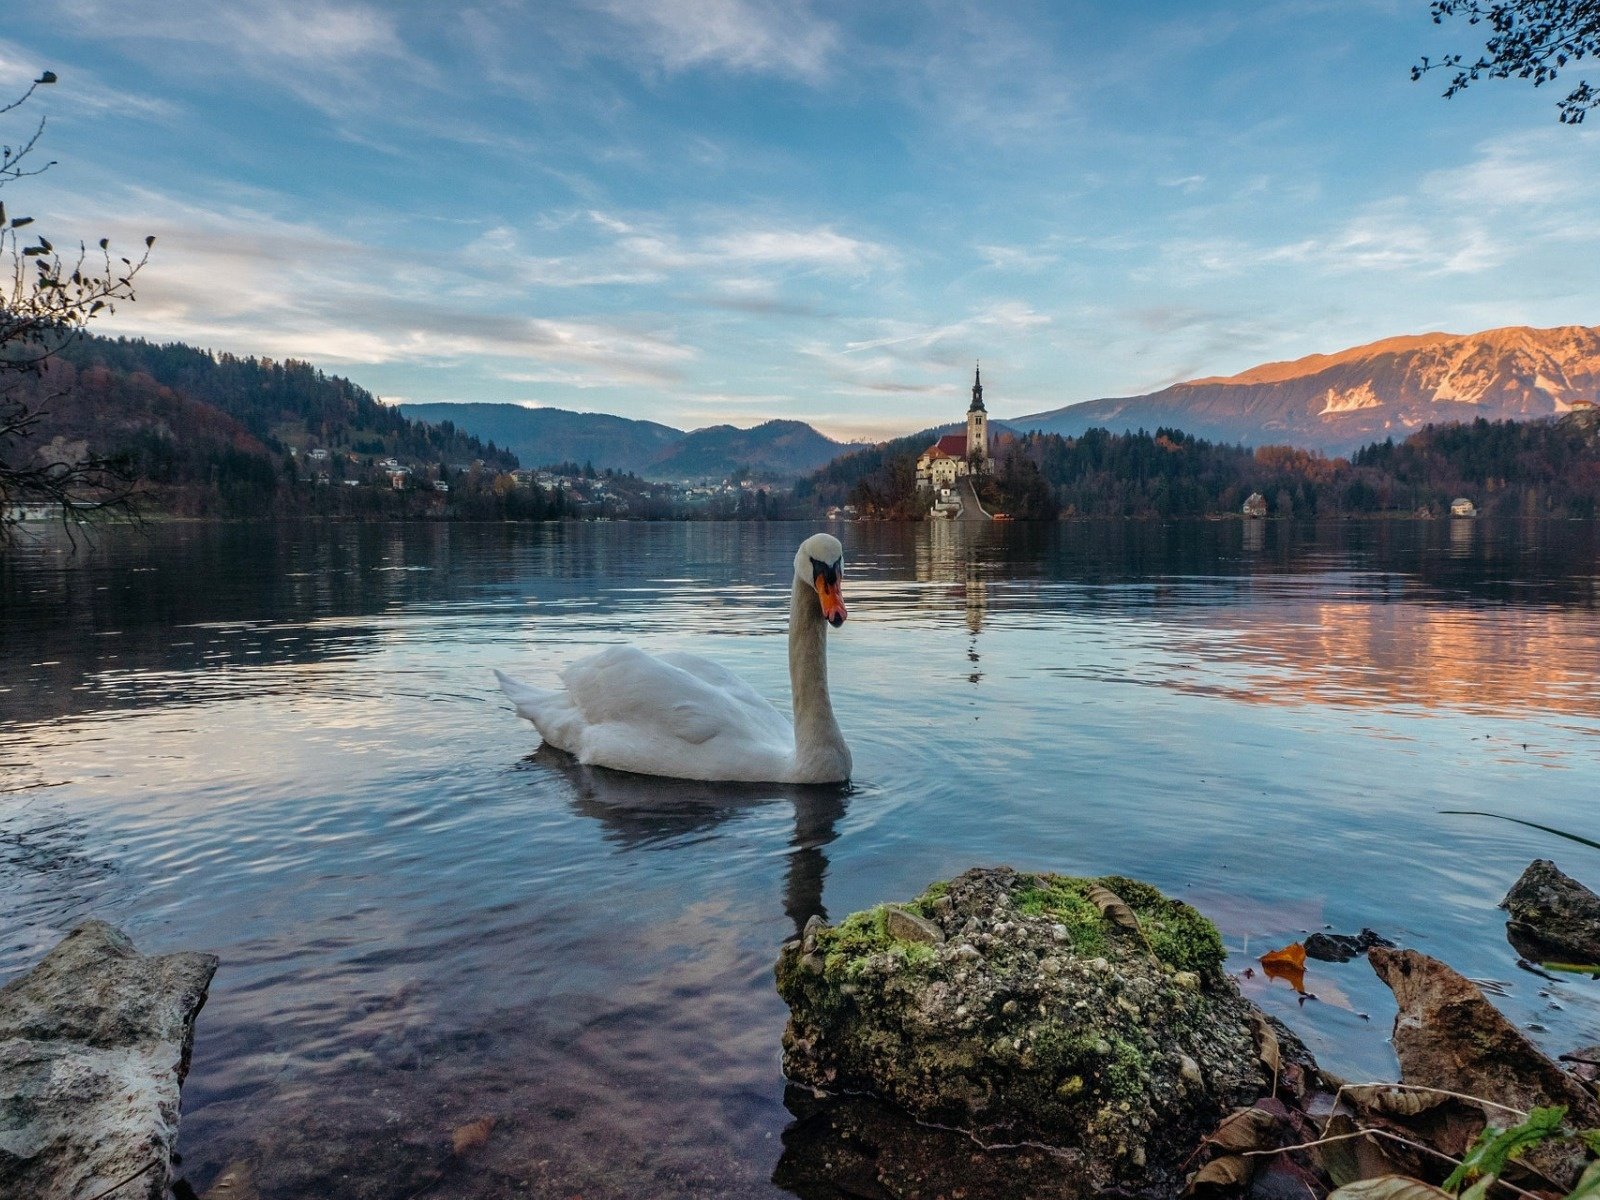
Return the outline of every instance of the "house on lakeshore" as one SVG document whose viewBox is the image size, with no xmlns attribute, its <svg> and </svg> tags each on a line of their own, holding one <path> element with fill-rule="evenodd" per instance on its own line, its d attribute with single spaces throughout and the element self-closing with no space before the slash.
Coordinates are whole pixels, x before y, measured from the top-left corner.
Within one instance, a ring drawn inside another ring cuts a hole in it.
<svg viewBox="0 0 1600 1200">
<path fill-rule="evenodd" d="M 57 502 L 23 501 L 6 506 L 0 513 L 0 525 L 25 522 L 39 522 L 61 520 L 63 516 L 63 506 Z"/>
<path fill-rule="evenodd" d="M 1451 517 L 1464 517 L 1469 518 L 1478 516 L 1478 512 L 1474 503 L 1469 498 L 1459 497 L 1451 502 L 1450 511 Z"/>
<path fill-rule="evenodd" d="M 976 368 L 964 433 L 951 434 L 941 437 L 918 457 L 916 468 L 917 487 L 933 490 L 944 489 L 954 486 L 958 478 L 970 474 L 989 474 L 993 472 L 992 446 L 984 403 L 980 369 Z"/>
<path fill-rule="evenodd" d="M 1243 504 L 1242 511 L 1244 517 L 1253 519 L 1266 518 L 1268 511 L 1267 502 L 1262 494 L 1254 491 Z"/>
</svg>

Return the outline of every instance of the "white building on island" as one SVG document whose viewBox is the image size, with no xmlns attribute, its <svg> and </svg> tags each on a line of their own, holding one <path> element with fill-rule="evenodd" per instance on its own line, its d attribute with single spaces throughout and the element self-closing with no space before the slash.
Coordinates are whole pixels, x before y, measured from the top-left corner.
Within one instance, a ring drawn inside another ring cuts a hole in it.
<svg viewBox="0 0 1600 1200">
<path fill-rule="evenodd" d="M 957 478 L 969 474 L 989 474 L 994 470 L 980 371 L 976 367 L 971 402 L 967 411 L 965 434 L 950 434 L 940 438 L 918 457 L 916 470 L 918 488 L 940 489 L 953 486 Z"/>
</svg>

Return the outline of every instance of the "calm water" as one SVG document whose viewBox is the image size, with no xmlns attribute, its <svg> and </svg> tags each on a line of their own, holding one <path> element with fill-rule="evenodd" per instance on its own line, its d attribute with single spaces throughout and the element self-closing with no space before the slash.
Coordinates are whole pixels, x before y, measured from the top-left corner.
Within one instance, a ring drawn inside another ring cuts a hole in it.
<svg viewBox="0 0 1600 1200">
<path fill-rule="evenodd" d="M 201 1191 L 229 1161 L 250 1164 L 265 1200 L 284 1196 L 779 1195 L 772 1176 L 828 1172 L 789 1131 L 778 1060 L 785 1010 L 770 985 L 775 948 L 815 911 L 839 916 L 978 864 L 1140 875 L 1191 901 L 1219 921 L 1241 972 L 1255 954 L 1318 928 L 1372 928 L 1506 987 L 1498 1002 L 1551 1050 L 1600 1041 L 1600 983 L 1547 981 L 1517 968 L 1495 903 L 1528 860 L 1541 855 L 1600 885 L 1600 853 L 1507 823 L 1439 814 L 1445 808 L 1487 809 L 1596 835 L 1600 756 L 1600 532 L 1587 525 L 1392 522 L 1310 527 L 1230 523 L 989 528 L 843 526 L 851 620 L 830 642 L 834 692 L 858 771 L 849 790 L 716 789 L 586 773 L 546 751 L 493 688 L 491 666 L 537 680 L 598 647 L 625 640 L 710 654 L 787 706 L 784 623 L 796 526 L 164 527 L 72 555 L 48 542 L 0 558 L 0 977 L 24 968 L 70 926 L 92 913 L 124 926 L 144 949 L 205 948 L 222 956 L 185 1093 L 184 1170 Z M 1346 1076 L 1390 1074 L 1388 995 L 1360 962 L 1312 969 L 1303 1005 L 1285 985 L 1243 984 Z M 452 1159 L 451 1130 L 486 1115 L 498 1121 L 486 1145 Z"/>
</svg>

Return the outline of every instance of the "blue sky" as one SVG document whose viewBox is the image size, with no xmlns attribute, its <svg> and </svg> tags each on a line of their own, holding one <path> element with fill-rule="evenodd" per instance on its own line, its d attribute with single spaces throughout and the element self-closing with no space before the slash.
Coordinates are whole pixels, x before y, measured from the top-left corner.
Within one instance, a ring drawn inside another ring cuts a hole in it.
<svg viewBox="0 0 1600 1200">
<path fill-rule="evenodd" d="M 1556 90 L 1493 82 L 1444 102 L 1441 81 L 1410 82 L 1418 55 L 1477 48 L 1467 28 L 1434 27 L 1424 0 L 1245 3 L 808 3 L 804 0 L 594 0 L 588 3 L 360 3 L 341 0 L 14 0 L 0 32 L 0 82 L 14 91 L 46 67 L 62 80 L 40 98 L 54 170 L 5 191 L 12 214 L 35 210 L 52 239 L 159 236 L 140 294 L 102 329 L 320 364 L 395 400 L 499 400 L 613 412 L 689 426 L 798 416 L 840 437 L 883 437 L 960 415 L 974 357 L 982 357 L 991 411 L 1004 417 L 1422 330 L 1600 323 L 1600 118 L 1575 131 L 1555 122 Z"/>
</svg>

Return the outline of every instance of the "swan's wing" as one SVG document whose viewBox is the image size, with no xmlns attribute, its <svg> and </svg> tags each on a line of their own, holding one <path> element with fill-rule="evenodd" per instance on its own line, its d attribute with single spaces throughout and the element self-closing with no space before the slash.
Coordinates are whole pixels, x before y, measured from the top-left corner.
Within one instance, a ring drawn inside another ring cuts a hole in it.
<svg viewBox="0 0 1600 1200">
<path fill-rule="evenodd" d="M 742 678 L 715 661 L 686 652 L 668 652 L 659 656 L 660 660 L 687 672 L 720 691 L 743 711 L 747 719 L 780 740 L 792 741 L 792 727 L 789 720 Z"/>
<path fill-rule="evenodd" d="M 625 730 L 641 740 L 664 737 L 698 746 L 720 735 L 771 737 L 776 712 L 738 677 L 713 663 L 690 655 L 652 656 L 630 645 L 611 648 L 571 666 L 562 675 L 569 695 L 588 725 Z"/>
</svg>

